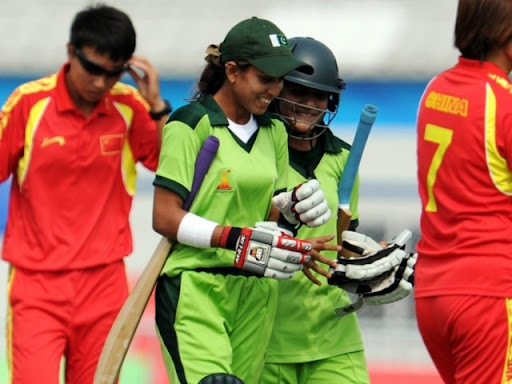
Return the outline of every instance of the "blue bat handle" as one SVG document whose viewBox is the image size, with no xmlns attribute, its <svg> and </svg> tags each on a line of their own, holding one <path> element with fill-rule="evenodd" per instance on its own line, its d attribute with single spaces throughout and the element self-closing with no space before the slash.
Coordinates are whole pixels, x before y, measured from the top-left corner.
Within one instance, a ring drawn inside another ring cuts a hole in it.
<svg viewBox="0 0 512 384">
<path fill-rule="evenodd" d="M 340 206 L 348 206 L 352 190 L 364 148 L 372 126 L 376 118 L 378 109 L 375 105 L 367 104 L 362 111 L 359 123 L 351 148 L 349 156 L 342 175 L 338 190 L 338 201 Z"/>
</svg>

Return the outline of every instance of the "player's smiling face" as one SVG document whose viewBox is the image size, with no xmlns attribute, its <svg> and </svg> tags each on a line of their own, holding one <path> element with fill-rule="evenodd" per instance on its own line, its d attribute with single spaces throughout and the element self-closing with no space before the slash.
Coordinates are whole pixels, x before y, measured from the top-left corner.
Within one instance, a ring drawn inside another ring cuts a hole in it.
<svg viewBox="0 0 512 384">
<path fill-rule="evenodd" d="M 306 132 L 312 129 L 316 123 L 321 123 L 326 109 L 328 105 L 328 101 L 329 93 L 327 92 L 314 89 L 290 82 L 286 82 L 285 86 L 280 96 L 281 99 L 286 99 L 279 101 L 279 110 L 281 114 L 288 118 L 288 121 L 293 125 L 294 129 L 300 132 Z"/>
<path fill-rule="evenodd" d="M 269 76 L 260 71 L 253 66 L 249 66 L 246 70 L 237 70 L 235 80 L 232 84 L 234 93 L 240 107 L 246 110 L 250 113 L 258 115 L 265 113 L 269 105 L 275 97 L 279 95 L 283 87 L 283 78 L 278 78 Z"/>
</svg>

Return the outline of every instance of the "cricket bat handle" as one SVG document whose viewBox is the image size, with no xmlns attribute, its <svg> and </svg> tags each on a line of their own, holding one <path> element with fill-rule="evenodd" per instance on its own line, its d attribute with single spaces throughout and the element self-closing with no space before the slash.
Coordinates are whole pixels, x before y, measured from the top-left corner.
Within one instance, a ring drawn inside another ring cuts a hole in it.
<svg viewBox="0 0 512 384">
<path fill-rule="evenodd" d="M 358 172 L 359 166 L 367 140 L 374 122 L 376 118 L 378 110 L 376 106 L 367 103 L 362 111 L 354 139 L 341 177 L 338 186 L 338 219 L 337 224 L 338 244 L 342 246 L 342 232 L 349 229 L 352 214 L 349 206 L 351 194 L 355 181 Z M 338 257 L 348 257 L 342 250 L 338 252 Z"/>
<path fill-rule="evenodd" d="M 341 245 L 341 235 L 343 231 L 348 230 L 351 220 L 351 212 L 350 207 L 348 204 L 344 205 L 339 205 L 338 209 L 337 228 L 337 232 L 340 236 L 339 240 Z"/>
</svg>

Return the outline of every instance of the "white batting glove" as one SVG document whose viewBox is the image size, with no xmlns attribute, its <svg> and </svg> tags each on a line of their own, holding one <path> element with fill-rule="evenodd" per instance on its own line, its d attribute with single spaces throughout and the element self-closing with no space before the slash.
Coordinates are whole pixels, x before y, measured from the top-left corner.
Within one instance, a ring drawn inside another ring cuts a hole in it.
<svg viewBox="0 0 512 384">
<path fill-rule="evenodd" d="M 291 191 L 287 192 L 283 192 L 275 196 L 272 200 L 272 204 L 279 209 L 287 221 L 294 225 L 302 223 L 309 227 L 317 227 L 327 222 L 331 216 L 331 212 L 329 208 L 323 192 L 320 188 L 320 182 L 314 178 L 304 183 L 297 186 Z"/>
<path fill-rule="evenodd" d="M 236 252 L 234 261 L 234 265 L 238 268 L 260 276 L 271 277 L 277 279 L 291 279 L 296 271 L 300 271 L 304 263 L 310 260 L 309 252 L 312 250 L 312 245 L 305 241 L 298 239 L 292 237 L 289 232 L 283 229 L 279 228 L 275 222 L 258 222 L 255 228 L 243 227 L 245 228 L 229 227 L 225 227 L 221 240 L 221 247 L 234 250 Z"/>
<path fill-rule="evenodd" d="M 383 279 L 379 279 L 369 285 L 372 291 L 364 294 L 365 302 L 370 305 L 380 305 L 392 303 L 403 299 L 409 295 L 413 290 L 414 286 L 414 271 L 417 258 L 417 253 L 407 255 L 407 258 L 403 259 L 400 265 L 394 268 L 393 273 Z"/>
<path fill-rule="evenodd" d="M 400 264 L 407 254 L 402 248 L 410 237 L 410 231 L 406 230 L 394 238 L 400 238 L 398 245 L 394 240 L 386 248 L 382 248 L 378 243 L 369 237 L 363 234 L 351 231 L 344 231 L 342 234 L 343 247 L 351 257 L 338 257 L 338 266 L 330 272 L 333 274 L 331 281 L 336 285 L 357 282 L 364 280 L 369 280 L 391 271 Z"/>
<path fill-rule="evenodd" d="M 391 244 L 384 248 L 368 236 L 354 232 L 346 231 L 342 233 L 343 245 L 354 257 L 348 259 L 340 257 L 338 261 L 339 265 L 331 270 L 332 276 L 329 280 L 329 284 L 339 286 L 347 291 L 361 295 L 366 303 L 373 305 L 387 304 L 401 299 L 409 295 L 413 288 L 414 282 L 414 267 L 416 262 L 417 254 L 407 254 L 402 248 L 412 235 L 410 231 L 404 230 L 392 240 Z"/>
</svg>

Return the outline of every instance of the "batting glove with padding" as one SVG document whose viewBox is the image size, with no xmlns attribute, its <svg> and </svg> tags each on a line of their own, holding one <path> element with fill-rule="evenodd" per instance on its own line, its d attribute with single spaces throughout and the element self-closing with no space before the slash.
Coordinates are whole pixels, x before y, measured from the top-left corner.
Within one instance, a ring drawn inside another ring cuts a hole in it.
<svg viewBox="0 0 512 384">
<path fill-rule="evenodd" d="M 343 231 L 342 236 L 342 245 L 344 249 L 341 253 L 346 257 L 338 257 L 338 266 L 332 271 L 333 277 L 331 278 L 332 284 L 338 285 L 358 281 L 369 280 L 387 273 L 400 264 L 402 260 L 407 254 L 402 248 L 404 244 L 398 244 L 393 241 L 385 248 L 381 247 L 378 243 L 371 238 L 361 233 L 350 231 Z M 406 234 L 411 234 L 408 230 Z"/>
<path fill-rule="evenodd" d="M 364 297 L 364 302 L 373 305 L 385 304 L 400 300 L 410 294 L 413 288 L 414 268 L 417 256 L 406 252 L 402 249 L 411 236 L 410 231 L 405 230 L 394 238 L 386 248 L 382 248 L 379 244 L 366 235 L 345 230 L 342 235 L 343 245 L 351 256 L 350 258 L 338 257 L 338 267 L 331 269 L 332 277 L 327 281 L 332 285 L 336 285 L 350 292 L 359 294 Z"/>
<path fill-rule="evenodd" d="M 390 275 L 385 277 L 384 279 L 377 279 L 369 285 L 372 291 L 363 295 L 365 303 L 372 305 L 380 305 L 392 303 L 403 299 L 409 295 L 413 290 L 414 286 L 414 270 L 417 258 L 417 253 L 410 253 L 407 257 L 403 259 L 399 266 L 395 267 Z"/>
<path fill-rule="evenodd" d="M 222 233 L 220 244 L 221 247 L 236 251 L 234 262 L 235 267 L 245 270 L 253 274 L 278 279 L 289 279 L 293 277 L 295 272 L 301 270 L 304 263 L 310 260 L 309 252 L 311 252 L 313 246 L 308 242 L 292 237 L 290 232 L 278 227 L 276 222 L 258 222 L 254 228 L 225 227 Z"/>
<path fill-rule="evenodd" d="M 331 212 L 329 208 L 323 192 L 320 188 L 320 182 L 314 178 L 297 186 L 293 190 L 286 192 L 282 192 L 272 198 L 272 204 L 279 209 L 286 220 L 293 225 L 302 223 L 309 227 L 317 227 L 327 222 L 331 216 Z"/>
</svg>

